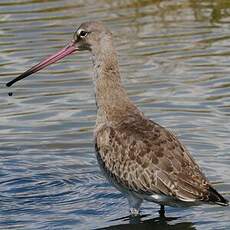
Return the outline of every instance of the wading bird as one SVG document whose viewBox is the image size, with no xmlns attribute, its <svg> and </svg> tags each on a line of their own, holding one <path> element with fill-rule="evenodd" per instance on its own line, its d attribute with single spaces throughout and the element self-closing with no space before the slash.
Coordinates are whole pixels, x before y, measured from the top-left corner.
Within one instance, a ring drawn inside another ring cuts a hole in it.
<svg viewBox="0 0 230 230">
<path fill-rule="evenodd" d="M 143 200 L 157 203 L 161 205 L 160 213 L 164 215 L 164 206 L 188 206 L 197 205 L 202 203 L 217 204 L 225 206 L 228 205 L 228 201 L 215 190 L 200 169 L 185 147 L 172 132 L 145 117 L 143 113 L 139 110 L 129 98 L 121 82 L 116 51 L 113 45 L 112 33 L 100 22 L 86 22 L 81 25 L 74 34 L 73 39 L 68 46 L 28 70 L 13 80 L 7 83 L 8 87 L 16 82 L 73 53 L 86 50 L 90 52 L 92 57 L 94 69 L 95 96 L 97 108 L 97 115 L 96 124 L 94 132 L 96 155 L 101 169 L 106 178 L 120 191 L 125 194 L 129 202 L 131 215 L 135 215 L 139 214 L 140 206 Z"/>
</svg>

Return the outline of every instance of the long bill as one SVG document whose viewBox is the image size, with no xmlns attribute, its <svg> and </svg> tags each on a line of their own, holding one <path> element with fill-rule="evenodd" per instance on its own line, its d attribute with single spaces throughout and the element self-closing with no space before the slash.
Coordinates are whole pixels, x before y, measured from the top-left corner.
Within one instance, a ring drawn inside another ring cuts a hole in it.
<svg viewBox="0 0 230 230">
<path fill-rule="evenodd" d="M 31 68 L 20 75 L 6 84 L 7 87 L 9 87 L 11 86 L 18 81 L 23 79 L 32 74 L 54 63 L 75 52 L 77 49 L 75 45 L 74 41 L 71 41 L 68 45 L 56 53 L 50 56 L 36 65 Z"/>
</svg>

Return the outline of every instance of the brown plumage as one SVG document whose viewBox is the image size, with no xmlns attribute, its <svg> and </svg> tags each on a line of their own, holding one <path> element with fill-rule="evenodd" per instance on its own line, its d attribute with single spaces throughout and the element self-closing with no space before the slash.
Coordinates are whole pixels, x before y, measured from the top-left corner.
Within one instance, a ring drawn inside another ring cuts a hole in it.
<svg viewBox="0 0 230 230">
<path fill-rule="evenodd" d="M 73 41 L 65 48 L 53 56 L 35 66 L 7 84 L 9 86 L 21 79 L 60 59 L 76 50 L 89 50 L 92 56 L 94 68 L 95 95 L 97 108 L 97 119 L 94 134 L 96 151 L 99 164 L 104 174 L 112 184 L 127 196 L 130 206 L 130 210 L 132 214 L 138 214 L 140 206 L 143 200 L 155 202 L 161 205 L 186 206 L 199 204 L 203 202 L 224 205 L 228 205 L 228 201 L 224 198 L 213 188 L 187 150 L 173 133 L 161 126 L 145 117 L 143 113 L 129 99 L 121 82 L 116 52 L 113 45 L 112 34 L 101 22 L 88 22 L 82 24 L 75 33 Z"/>
<path fill-rule="evenodd" d="M 132 117 L 132 114 L 129 121 L 129 117 L 123 122 L 114 127 L 107 125 L 102 126 L 96 133 L 96 149 L 101 159 L 101 163 L 110 174 L 113 177 L 128 190 L 134 191 L 138 194 L 143 194 L 150 195 L 154 193 L 170 196 L 180 200 L 190 202 L 203 201 L 212 202 L 221 201 L 221 197 L 218 196 L 217 200 L 210 200 L 211 197 L 210 184 L 188 152 L 179 140 L 170 132 L 161 126 L 141 116 Z"/>
</svg>

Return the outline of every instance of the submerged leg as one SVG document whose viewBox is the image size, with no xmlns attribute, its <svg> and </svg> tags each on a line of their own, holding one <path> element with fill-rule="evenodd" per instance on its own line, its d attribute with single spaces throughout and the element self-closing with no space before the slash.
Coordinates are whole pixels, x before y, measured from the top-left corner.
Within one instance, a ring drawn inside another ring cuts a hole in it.
<svg viewBox="0 0 230 230">
<path fill-rule="evenodd" d="M 127 196 L 129 202 L 130 212 L 131 215 L 135 216 L 139 215 L 139 212 L 141 204 L 143 200 L 131 194 L 128 194 L 128 198 Z"/>
<path fill-rule="evenodd" d="M 159 211 L 160 217 L 165 217 L 165 210 L 164 205 L 160 205 L 160 210 Z"/>
</svg>

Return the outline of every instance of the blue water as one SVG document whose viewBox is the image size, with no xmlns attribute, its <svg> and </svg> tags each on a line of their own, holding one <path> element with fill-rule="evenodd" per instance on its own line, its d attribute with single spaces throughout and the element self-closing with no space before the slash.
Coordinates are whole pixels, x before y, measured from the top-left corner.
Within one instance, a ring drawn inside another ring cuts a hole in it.
<svg viewBox="0 0 230 230">
<path fill-rule="evenodd" d="M 188 209 L 166 208 L 166 220 L 159 219 L 158 206 L 147 202 L 143 204 L 141 218 L 129 218 L 128 205 L 126 199 L 105 180 L 98 167 L 94 152 L 93 135 L 96 113 L 92 80 L 92 64 L 88 53 L 79 53 L 31 77 L 20 82 L 10 89 L 14 94 L 9 98 L 5 83 L 53 52 L 62 47 L 72 38 L 72 33 L 83 21 L 96 19 L 104 21 L 114 34 L 124 84 L 130 97 L 148 117 L 176 132 L 198 162 L 209 179 L 223 195 L 230 199 L 230 144 L 229 140 L 230 126 L 230 55 L 229 51 L 230 45 L 230 4 L 225 0 L 213 1 L 209 0 L 199 1 L 180 0 L 156 1 L 111 1 L 107 0 L 95 1 L 54 0 L 50 1 L 34 0 L 1 0 L 0 8 L 0 152 L 0 229 L 132 229 L 230 229 L 230 208 L 204 205 Z"/>
</svg>

